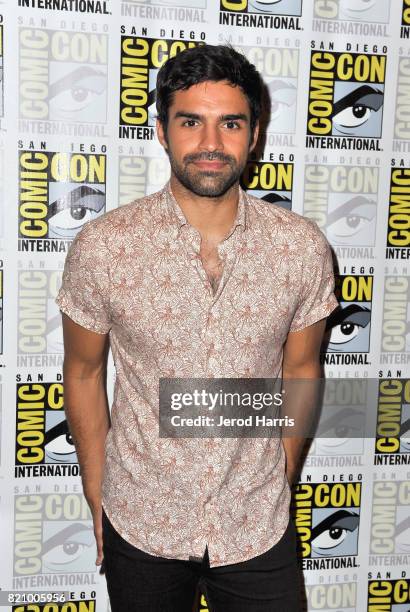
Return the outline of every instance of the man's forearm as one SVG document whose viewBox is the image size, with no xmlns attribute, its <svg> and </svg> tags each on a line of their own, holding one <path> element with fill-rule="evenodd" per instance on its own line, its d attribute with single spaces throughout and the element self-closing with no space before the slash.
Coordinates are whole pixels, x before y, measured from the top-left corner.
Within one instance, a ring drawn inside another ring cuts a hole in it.
<svg viewBox="0 0 410 612">
<path fill-rule="evenodd" d="M 282 414 L 294 419 L 295 423 L 294 427 L 283 427 L 282 432 L 282 440 L 286 455 L 286 473 L 289 483 L 292 485 L 297 475 L 301 454 L 307 438 L 312 430 L 312 426 L 318 413 L 318 404 L 320 393 L 320 379 L 321 371 L 319 363 L 313 363 L 306 366 L 289 369 L 283 368 L 283 382 L 282 387 L 284 391 L 282 409 Z"/>
<path fill-rule="evenodd" d="M 104 455 L 105 441 L 110 425 L 108 407 L 105 388 L 104 375 L 102 371 L 92 375 L 80 375 L 71 371 L 69 366 L 64 366 L 64 375 L 65 410 L 69 427 L 75 446 L 80 467 L 84 493 L 91 508 L 101 502 L 101 489 L 104 466 Z"/>
</svg>

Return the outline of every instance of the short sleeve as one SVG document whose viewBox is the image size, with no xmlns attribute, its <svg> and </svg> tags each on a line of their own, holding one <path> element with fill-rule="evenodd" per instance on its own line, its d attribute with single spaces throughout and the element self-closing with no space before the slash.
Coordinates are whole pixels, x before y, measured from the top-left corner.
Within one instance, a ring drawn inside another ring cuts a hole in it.
<svg viewBox="0 0 410 612">
<path fill-rule="evenodd" d="M 61 311 L 78 324 L 91 331 L 104 334 L 110 330 L 111 326 L 109 310 L 109 285 L 108 254 L 102 237 L 91 222 L 86 224 L 73 241 L 67 254 L 62 280 L 62 285 L 55 300 Z"/>
<path fill-rule="evenodd" d="M 339 305 L 334 293 L 335 283 L 333 267 L 332 253 L 328 242 L 316 224 L 310 222 L 314 227 L 314 234 L 308 237 L 309 243 L 304 253 L 303 274 L 300 297 L 289 331 L 292 332 L 301 330 L 326 317 Z"/>
</svg>

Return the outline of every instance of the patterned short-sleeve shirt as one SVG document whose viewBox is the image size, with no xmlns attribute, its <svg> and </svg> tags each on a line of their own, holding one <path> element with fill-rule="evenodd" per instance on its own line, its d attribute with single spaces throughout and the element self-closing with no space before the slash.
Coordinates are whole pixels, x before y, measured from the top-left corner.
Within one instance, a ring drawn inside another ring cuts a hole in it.
<svg viewBox="0 0 410 612">
<path fill-rule="evenodd" d="M 106 459 L 103 486 L 103 506 L 114 527 L 128 542 L 152 555 L 181 559 L 203 556 L 207 544 L 211 567 L 240 562 L 264 553 L 282 537 L 289 520 L 290 489 L 285 472 L 285 452 L 280 438 L 159 438 L 159 379 L 172 377 L 203 378 L 275 378 L 281 374 L 283 346 L 289 332 L 298 331 L 329 315 L 337 305 L 330 247 L 316 224 L 303 216 L 240 192 L 236 218 L 226 238 L 217 246 L 224 270 L 215 294 L 200 259 L 200 233 L 188 223 L 168 184 L 159 192 L 109 212 L 84 226 L 71 245 L 66 261 L 62 286 L 56 300 L 61 310 L 82 327 L 108 335 L 116 370 L 116 377 L 110 429 L 106 441 Z"/>
</svg>

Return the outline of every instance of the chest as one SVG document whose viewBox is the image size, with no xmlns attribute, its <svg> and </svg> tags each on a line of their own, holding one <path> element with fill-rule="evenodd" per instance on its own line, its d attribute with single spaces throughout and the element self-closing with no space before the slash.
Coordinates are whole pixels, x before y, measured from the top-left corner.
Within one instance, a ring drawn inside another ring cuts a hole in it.
<svg viewBox="0 0 410 612">
<path fill-rule="evenodd" d="M 110 306 L 115 327 L 124 344 L 149 352 L 159 347 L 175 357 L 177 352 L 202 346 L 205 341 L 214 342 L 235 352 L 239 345 L 251 353 L 259 345 L 284 338 L 298 297 L 299 280 L 291 274 L 288 266 L 276 253 L 255 241 L 240 241 L 235 249 L 219 248 L 220 241 L 204 240 L 198 246 L 198 251 L 184 247 L 180 240 L 163 241 L 158 245 L 145 241 L 139 246 L 138 257 L 130 257 L 126 262 L 121 257 L 121 265 L 112 266 Z"/>
<path fill-rule="evenodd" d="M 223 273 L 223 261 L 219 253 L 217 248 L 219 241 L 208 238 L 204 238 L 201 240 L 200 253 L 199 252 L 202 265 L 212 288 L 213 294 L 215 294 Z"/>
</svg>

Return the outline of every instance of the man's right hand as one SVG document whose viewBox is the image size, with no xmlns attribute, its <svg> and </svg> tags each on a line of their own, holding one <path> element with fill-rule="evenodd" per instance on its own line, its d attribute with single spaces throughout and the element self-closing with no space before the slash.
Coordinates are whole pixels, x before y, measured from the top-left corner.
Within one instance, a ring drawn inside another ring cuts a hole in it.
<svg viewBox="0 0 410 612">
<path fill-rule="evenodd" d="M 101 566 L 103 559 L 103 548 L 102 525 L 102 506 L 100 505 L 99 507 L 92 511 L 94 534 L 96 542 L 97 552 L 96 565 Z"/>
</svg>

